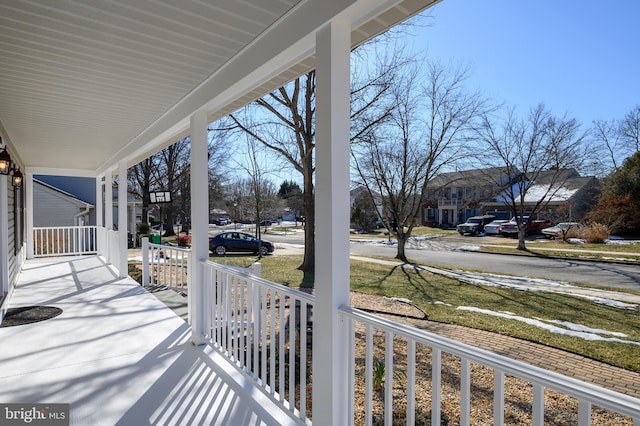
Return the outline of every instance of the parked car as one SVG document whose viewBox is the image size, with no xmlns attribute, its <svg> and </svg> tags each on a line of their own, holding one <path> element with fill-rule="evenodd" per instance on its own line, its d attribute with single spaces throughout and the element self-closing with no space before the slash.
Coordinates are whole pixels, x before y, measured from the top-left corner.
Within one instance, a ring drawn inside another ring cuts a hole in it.
<svg viewBox="0 0 640 426">
<path fill-rule="evenodd" d="M 535 234 L 540 233 L 542 229 L 549 227 L 552 223 L 548 220 L 530 220 L 529 216 L 524 216 L 522 220 L 525 225 L 525 235 L 531 235 Z M 501 225 L 501 234 L 507 237 L 518 237 L 518 227 L 515 216 L 510 221 L 505 223 Z"/>
<path fill-rule="evenodd" d="M 263 256 L 274 251 L 274 245 L 269 241 L 263 240 L 259 240 L 252 235 L 242 232 L 232 231 L 230 232 L 225 232 L 209 238 L 209 250 L 219 256 L 223 256 L 228 252 L 249 252 L 258 253 L 260 251 Z"/>
<path fill-rule="evenodd" d="M 542 229 L 541 233 L 546 237 L 553 239 L 560 234 L 566 233 L 569 229 L 581 227 L 581 224 L 577 222 L 563 222 L 547 228 Z"/>
<path fill-rule="evenodd" d="M 230 219 L 226 218 L 217 218 L 212 221 L 212 223 L 219 226 L 223 226 L 227 225 L 231 223 Z"/>
<path fill-rule="evenodd" d="M 465 223 L 457 225 L 456 230 L 462 235 L 467 234 L 476 235 L 480 233 L 484 232 L 484 226 L 497 219 L 492 215 L 484 215 L 482 216 L 476 216 L 468 218 Z"/>
<path fill-rule="evenodd" d="M 503 219 L 499 219 L 501 220 L 495 220 L 484 226 L 484 231 L 486 235 L 499 235 L 501 230 L 501 225 L 510 221 Z"/>
</svg>

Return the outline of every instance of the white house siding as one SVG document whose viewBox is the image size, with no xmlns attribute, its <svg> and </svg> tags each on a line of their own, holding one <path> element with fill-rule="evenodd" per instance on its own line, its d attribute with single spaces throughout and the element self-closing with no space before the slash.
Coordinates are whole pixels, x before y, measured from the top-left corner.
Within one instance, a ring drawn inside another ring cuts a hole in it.
<svg viewBox="0 0 640 426">
<path fill-rule="evenodd" d="M 16 228 L 17 224 L 15 216 L 15 193 L 10 177 L 7 182 L 7 246 L 0 249 L 6 250 L 7 256 L 7 262 L 8 288 L 1 289 L 3 294 L 0 294 L 0 300 L 4 296 L 11 293 L 16 283 L 25 258 L 24 253 L 24 248 L 22 244 L 16 242 Z M 16 244 L 18 244 L 18 250 L 16 250 Z"/>
<path fill-rule="evenodd" d="M 72 226 L 77 225 L 76 220 L 76 216 L 85 210 L 87 204 L 83 202 L 65 194 L 38 183 L 34 181 L 34 206 L 33 217 L 34 227 L 59 226 Z"/>
</svg>

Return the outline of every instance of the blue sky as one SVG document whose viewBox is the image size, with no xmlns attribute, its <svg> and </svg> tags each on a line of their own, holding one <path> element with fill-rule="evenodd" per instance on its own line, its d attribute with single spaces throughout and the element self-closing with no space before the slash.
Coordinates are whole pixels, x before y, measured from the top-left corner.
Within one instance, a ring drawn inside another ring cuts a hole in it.
<svg viewBox="0 0 640 426">
<path fill-rule="evenodd" d="M 590 0 L 444 0 L 424 13 L 432 18 L 422 20 L 423 27 L 410 29 L 413 35 L 406 40 L 412 48 L 425 52 L 427 56 L 446 61 L 462 61 L 472 71 L 468 87 L 481 90 L 486 96 L 516 108 L 520 115 L 525 115 L 532 106 L 543 103 L 557 116 L 565 114 L 576 119 L 587 129 L 595 119 L 620 119 L 640 102 L 640 0 L 620 0 L 609 2 Z"/>
</svg>

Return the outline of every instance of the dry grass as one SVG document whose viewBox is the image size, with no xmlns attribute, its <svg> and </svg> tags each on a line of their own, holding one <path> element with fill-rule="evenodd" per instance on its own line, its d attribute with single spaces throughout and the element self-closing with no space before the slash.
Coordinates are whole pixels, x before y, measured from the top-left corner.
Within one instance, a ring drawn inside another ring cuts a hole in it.
<svg viewBox="0 0 640 426">
<path fill-rule="evenodd" d="M 471 362 L 471 398 L 470 423 L 474 425 L 493 425 L 493 400 L 494 374 L 493 369 Z M 459 357 L 444 353 L 441 360 L 441 425 L 453 425 L 460 424 L 460 387 L 461 361 Z M 432 352 L 430 347 L 418 344 L 416 348 L 415 411 L 415 425 L 431 425 L 432 365 Z M 533 387 L 531 383 L 508 375 L 505 379 L 505 424 L 532 424 L 532 411 Z M 407 344 L 404 339 L 395 337 L 393 341 L 393 354 L 395 370 L 393 375 L 393 425 L 406 425 L 407 377 L 401 373 L 406 371 L 407 359 Z M 577 425 L 578 413 L 578 403 L 575 399 L 553 391 L 545 390 L 545 425 Z M 352 291 L 351 300 L 352 305 L 383 312 L 393 312 L 395 321 L 411 323 L 412 318 L 421 314 L 410 306 L 392 302 L 388 299 Z M 356 328 L 356 340 L 355 425 L 362 425 L 365 420 L 365 333 L 363 325 Z M 592 412 L 592 424 L 605 425 L 633 425 L 632 420 L 612 412 L 596 408 Z M 384 389 L 373 392 L 373 402 L 372 411 L 374 424 L 384 424 Z M 373 353 L 374 363 L 384 361 L 386 343 L 384 333 L 375 331 Z M 403 316 L 409 320 L 403 321 Z"/>
</svg>

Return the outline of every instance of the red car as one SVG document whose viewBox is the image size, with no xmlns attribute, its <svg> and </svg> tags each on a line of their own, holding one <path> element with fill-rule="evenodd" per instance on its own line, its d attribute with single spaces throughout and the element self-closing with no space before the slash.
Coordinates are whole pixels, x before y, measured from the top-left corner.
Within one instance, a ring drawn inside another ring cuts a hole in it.
<svg viewBox="0 0 640 426">
<path fill-rule="evenodd" d="M 545 228 L 551 226 L 551 222 L 548 220 L 529 220 L 529 216 L 524 216 L 522 220 L 525 224 L 525 235 L 530 235 L 539 233 Z M 506 237 L 518 237 L 518 227 L 515 216 L 510 221 L 501 225 L 501 229 L 500 233 Z"/>
</svg>

